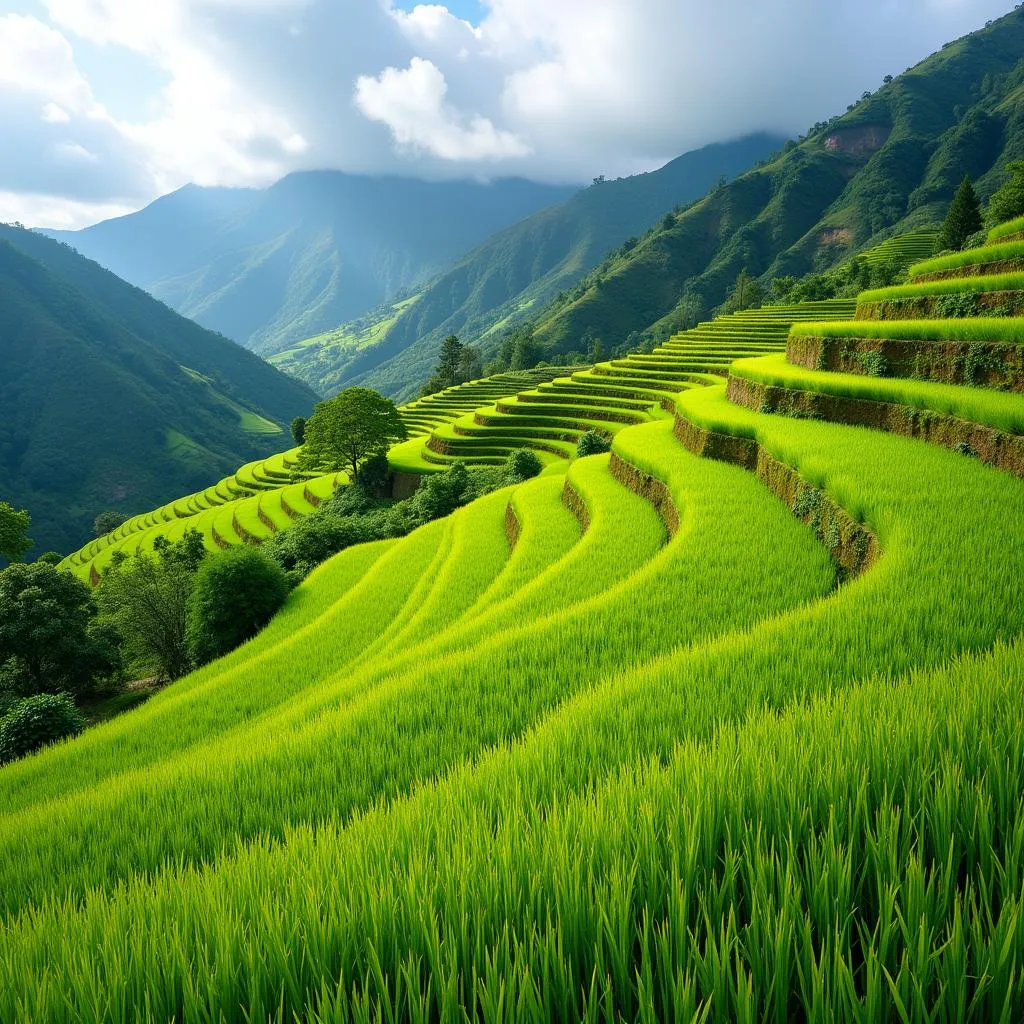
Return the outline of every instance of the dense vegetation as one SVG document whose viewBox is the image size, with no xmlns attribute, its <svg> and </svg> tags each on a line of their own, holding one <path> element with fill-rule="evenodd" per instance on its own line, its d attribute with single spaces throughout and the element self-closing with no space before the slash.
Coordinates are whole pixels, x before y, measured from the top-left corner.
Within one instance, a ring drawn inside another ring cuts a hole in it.
<svg viewBox="0 0 1024 1024">
<path fill-rule="evenodd" d="M 144 210 L 78 231 L 52 234 L 197 322 L 265 355 L 291 348 L 294 344 L 362 316 L 403 290 L 427 281 L 493 233 L 571 194 L 575 189 L 507 178 L 488 184 L 470 181 L 432 183 L 394 177 L 362 177 L 331 171 L 293 173 L 266 190 L 184 188 L 158 200 Z"/>
<path fill-rule="evenodd" d="M 55 241 L 17 228 L 0 226 L 0 456 L 3 498 L 31 513 L 36 550 L 70 550 L 89 537 L 97 514 L 117 508 L 127 512 L 156 505 L 281 446 L 282 425 L 311 408 L 315 398 L 309 390 L 226 339 L 207 332 Z"/>
</svg>

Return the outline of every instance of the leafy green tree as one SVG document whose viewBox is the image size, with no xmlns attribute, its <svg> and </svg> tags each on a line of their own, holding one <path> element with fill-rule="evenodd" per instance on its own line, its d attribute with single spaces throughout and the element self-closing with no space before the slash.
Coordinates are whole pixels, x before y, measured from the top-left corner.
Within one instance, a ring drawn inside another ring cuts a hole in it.
<svg viewBox="0 0 1024 1024">
<path fill-rule="evenodd" d="M 1013 161 L 1006 166 L 1010 177 L 993 195 L 988 208 L 989 220 L 994 226 L 1024 215 L 1024 161 Z"/>
<path fill-rule="evenodd" d="M 542 470 L 543 466 L 535 451 L 527 448 L 519 448 L 509 453 L 504 466 L 506 478 L 511 483 L 522 482 L 537 476 Z"/>
<path fill-rule="evenodd" d="M 110 510 L 99 513 L 95 518 L 93 526 L 94 537 L 102 537 L 116 529 L 126 521 L 127 516 L 120 512 L 113 510 Z"/>
<path fill-rule="evenodd" d="M 356 478 L 360 464 L 370 456 L 386 453 L 390 445 L 407 437 L 407 430 L 393 402 L 373 390 L 355 387 L 347 389 L 332 399 L 319 403 L 307 423 L 305 440 L 299 461 L 301 470 L 326 471 L 348 468 L 352 480 Z"/>
<path fill-rule="evenodd" d="M 969 237 L 981 229 L 983 222 L 979 199 L 969 176 L 965 176 L 954 197 L 940 233 L 940 245 L 941 249 L 962 250 Z"/>
<path fill-rule="evenodd" d="M 290 426 L 291 435 L 297 445 L 302 445 L 304 441 L 307 418 L 299 416 L 293 419 Z"/>
<path fill-rule="evenodd" d="M 386 454 L 378 452 L 365 460 L 360 466 L 353 481 L 356 486 L 363 489 L 366 493 L 372 496 L 382 495 L 388 488 L 391 477 L 391 467 Z"/>
<path fill-rule="evenodd" d="M 54 566 L 58 566 L 63 561 L 64 557 L 60 552 L 54 551 L 48 551 L 39 555 L 36 561 L 42 563 Z"/>
<path fill-rule="evenodd" d="M 193 662 L 203 664 L 223 655 L 255 635 L 271 618 L 285 601 L 289 591 L 289 585 L 284 570 L 272 557 L 256 547 L 241 546 L 205 558 L 199 569 L 188 608 L 188 643 Z"/>
<path fill-rule="evenodd" d="M 198 569 L 205 555 L 202 534 L 190 529 L 179 542 L 172 543 L 164 537 L 156 538 L 153 555 L 141 554 L 128 558 L 116 556 L 97 589 L 97 599 L 104 616 L 115 625 L 123 640 L 124 652 L 134 671 L 155 673 L 163 678 L 174 680 L 187 673 L 192 666 L 187 637 L 188 607 Z"/>
<path fill-rule="evenodd" d="M 120 662 L 116 632 L 107 624 L 96 621 L 97 606 L 89 587 L 70 573 L 43 562 L 14 564 L 0 572 L 0 688 L 22 696 L 59 692 L 82 693 L 120 670 Z"/>
<path fill-rule="evenodd" d="M 524 370 L 534 368 L 540 357 L 540 351 L 531 333 L 522 332 L 516 339 L 512 352 L 512 357 L 510 363 L 510 370 Z"/>
<path fill-rule="evenodd" d="M 609 440 L 597 430 L 591 429 L 582 434 L 577 443 L 577 457 L 583 458 L 593 455 L 607 453 L 611 446 Z"/>
<path fill-rule="evenodd" d="M 32 546 L 32 542 L 27 535 L 31 522 L 28 512 L 14 509 L 11 505 L 6 502 L 0 501 L 0 556 L 14 561 L 21 558 Z"/>
<path fill-rule="evenodd" d="M 28 755 L 54 742 L 80 734 L 86 725 L 85 720 L 69 695 L 63 694 L 39 694 L 18 702 L 0 722 L 0 765 Z"/>
</svg>

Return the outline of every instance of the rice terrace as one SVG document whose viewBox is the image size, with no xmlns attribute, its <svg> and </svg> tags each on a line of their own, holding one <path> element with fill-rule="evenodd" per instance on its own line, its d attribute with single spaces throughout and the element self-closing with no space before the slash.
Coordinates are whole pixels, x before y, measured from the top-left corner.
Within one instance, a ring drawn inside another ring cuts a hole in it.
<svg viewBox="0 0 1024 1024">
<path fill-rule="evenodd" d="M 717 43 L 688 1 L 677 17 L 650 0 L 543 11 L 524 0 L 421 6 L 358 1 L 348 13 L 324 3 L 208 6 L 202 33 L 181 0 L 158 26 L 96 10 L 0 15 L 0 53 L 78 55 L 96 134 L 85 136 L 77 101 L 30 82 L 45 128 L 94 144 L 94 203 L 37 160 L 38 186 L 0 183 L 0 211 L 28 211 L 0 228 L 0 1024 L 200 1022 L 1022 1022 L 1024 1006 L 1024 9 L 986 2 L 986 12 L 906 0 L 904 37 L 888 41 L 912 65 L 803 134 L 752 133 L 721 81 L 700 82 L 721 124 L 705 139 L 687 103 L 672 104 L 679 158 L 638 164 L 646 117 L 620 125 L 614 102 L 592 122 L 541 122 L 588 84 L 556 73 L 570 52 L 621 70 L 623 97 L 648 74 L 685 94 L 690 70 L 666 70 L 665 32 L 691 57 Z M 87 38 L 113 48 L 107 72 L 145 91 L 154 52 L 171 80 L 150 97 L 163 119 L 131 128 L 99 77 L 90 91 Z M 338 50 L 349 108 L 325 114 L 305 96 L 344 29 L 372 52 L 402 45 L 386 66 Z M 808 27 L 791 3 L 765 2 L 791 49 L 845 34 L 846 0 Z M 830 103 L 875 64 L 846 41 L 819 86 Z M 151 146 L 130 167 L 184 187 L 116 192 L 113 165 L 130 146 Z M 170 163 L 154 140 L 188 109 L 195 134 Z M 733 70 L 759 92 L 788 51 Z M 582 177 L 597 141 L 620 177 Z M 197 60 L 224 78 L 194 110 L 188 92 L 206 82 Z M 215 121 L 243 81 L 254 91 L 229 123 Z M 868 2 L 855 9 L 870 31 L 895 24 Z M 763 124 L 787 123 L 798 103 L 774 115 L 750 94 Z M 322 142 L 335 136 L 363 146 L 357 161 Z M 488 108 L 500 52 L 505 101 Z M 279 64 L 285 37 L 304 60 Z"/>
</svg>

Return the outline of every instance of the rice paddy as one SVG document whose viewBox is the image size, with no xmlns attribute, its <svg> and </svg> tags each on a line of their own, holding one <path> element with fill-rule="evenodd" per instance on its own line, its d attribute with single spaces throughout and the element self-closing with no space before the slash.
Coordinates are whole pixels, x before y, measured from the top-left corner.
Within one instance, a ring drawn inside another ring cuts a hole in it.
<svg viewBox="0 0 1024 1024">
<path fill-rule="evenodd" d="M 945 414 L 1010 435 L 1024 434 L 1024 395 L 986 388 L 810 369 L 786 362 L 787 338 L 826 337 L 1018 344 L 1021 320 L 851 321 L 853 301 L 727 317 L 642 354 L 536 382 L 515 397 L 487 395 L 469 411 L 447 404 L 401 454 L 411 462 L 488 461 L 526 443 L 549 462 L 541 477 L 496 492 L 401 539 L 351 548 L 314 571 L 260 636 L 128 713 L 0 772 L 0 1020 L 55 1021 L 1014 1021 L 1024 1017 L 1023 689 L 1024 481 L 962 451 L 854 424 L 780 414 L 740 400 L 746 383 Z M 317 482 L 288 481 L 287 458 L 249 473 L 283 483 L 217 504 L 226 487 L 181 504 L 177 524 L 206 518 L 272 531 Z M 590 424 L 612 437 L 612 454 L 573 459 L 576 438 Z M 845 545 L 862 548 L 855 572 L 840 557 Z"/>
</svg>

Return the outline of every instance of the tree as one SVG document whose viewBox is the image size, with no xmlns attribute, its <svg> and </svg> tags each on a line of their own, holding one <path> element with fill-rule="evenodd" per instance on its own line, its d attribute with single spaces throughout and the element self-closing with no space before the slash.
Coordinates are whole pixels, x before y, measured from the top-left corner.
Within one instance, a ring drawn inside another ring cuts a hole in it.
<svg viewBox="0 0 1024 1024">
<path fill-rule="evenodd" d="M 272 558 L 257 547 L 241 546 L 205 558 L 198 571 L 188 609 L 188 645 L 195 664 L 203 664 L 227 653 L 255 635 L 271 618 L 285 601 L 290 589 L 284 569 Z"/>
<path fill-rule="evenodd" d="M 327 471 L 347 468 L 352 479 L 356 478 L 360 463 L 374 454 L 385 454 L 390 445 L 407 437 L 407 430 L 393 402 L 373 390 L 355 387 L 347 389 L 332 399 L 319 403 L 306 426 L 305 442 L 299 460 L 300 469 L 312 471 Z"/>
<path fill-rule="evenodd" d="M 108 510 L 97 515 L 94 521 L 93 530 L 95 537 L 101 537 L 115 530 L 126 521 L 127 516 L 120 512 L 113 510 Z"/>
<path fill-rule="evenodd" d="M 88 690 L 97 682 L 115 674 L 121 669 L 116 632 L 108 625 L 96 620 L 97 607 L 89 587 L 70 573 L 42 561 L 30 565 L 15 564 L 0 572 L 0 688 L 22 696 L 61 692 L 80 693 Z"/>
<path fill-rule="evenodd" d="M 543 467 L 539 458 L 533 450 L 526 448 L 520 448 L 510 452 L 506 459 L 504 468 L 506 477 L 510 483 L 522 482 L 539 475 Z"/>
<path fill-rule="evenodd" d="M 582 458 L 594 455 L 607 453 L 611 446 L 609 440 L 599 431 L 591 429 L 581 435 L 577 443 L 577 457 Z"/>
<path fill-rule="evenodd" d="M 523 332 L 518 335 L 513 346 L 510 364 L 510 370 L 522 370 L 529 369 L 535 366 L 540 356 L 540 351 L 533 339 L 532 332 Z"/>
<path fill-rule="evenodd" d="M 983 224 L 979 200 L 969 176 L 965 176 L 954 197 L 940 233 L 940 245 L 941 249 L 961 250 L 969 237 L 980 230 Z"/>
<path fill-rule="evenodd" d="M 0 722 L 0 765 L 28 755 L 51 743 L 80 734 L 85 726 L 85 720 L 68 694 L 40 694 L 18 702 Z"/>
<path fill-rule="evenodd" d="M 1024 215 L 1024 161 L 1010 162 L 1007 167 L 1010 177 L 996 192 L 991 199 L 988 210 L 990 222 L 997 225 Z"/>
<path fill-rule="evenodd" d="M 116 556 L 97 589 L 97 599 L 102 612 L 121 634 L 125 654 L 136 671 L 151 672 L 170 680 L 177 679 L 190 670 L 192 663 L 187 640 L 187 622 L 188 606 L 198 569 L 205 555 L 202 536 L 197 530 L 189 530 L 180 541 L 173 543 L 160 536 L 154 543 L 154 555 L 141 554 L 128 558 Z"/>
<path fill-rule="evenodd" d="M 456 381 L 460 384 L 479 379 L 482 375 L 482 358 L 478 349 L 468 345 L 462 345 L 456 376 Z"/>
<path fill-rule="evenodd" d="M 292 437 L 297 445 L 302 445 L 304 441 L 307 418 L 299 416 L 293 419 L 290 428 Z"/>
<path fill-rule="evenodd" d="M 27 533 L 31 523 L 30 517 L 27 511 L 14 509 L 11 505 L 6 502 L 0 501 L 0 557 L 15 561 L 21 558 L 32 546 L 32 541 L 28 538 Z"/>
<path fill-rule="evenodd" d="M 727 299 L 725 306 L 726 312 L 737 312 L 758 307 L 763 303 L 764 293 L 759 281 L 744 268 L 739 275 Z"/>
</svg>

